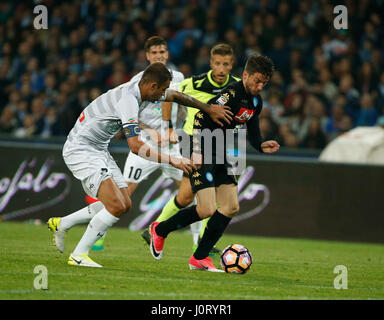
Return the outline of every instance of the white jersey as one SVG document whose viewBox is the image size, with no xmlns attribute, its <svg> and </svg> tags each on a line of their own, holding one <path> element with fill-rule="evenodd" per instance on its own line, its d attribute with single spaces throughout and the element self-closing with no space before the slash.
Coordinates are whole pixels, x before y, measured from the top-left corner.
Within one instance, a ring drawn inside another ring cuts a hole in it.
<svg viewBox="0 0 384 320">
<path fill-rule="evenodd" d="M 101 150 L 107 149 L 110 141 L 119 130 L 128 126 L 138 124 L 139 112 L 154 103 L 147 101 L 142 101 L 140 91 L 138 85 L 139 80 L 130 79 L 132 80 L 108 91 L 97 98 L 86 107 L 77 120 L 75 125 L 70 132 L 67 138 L 67 143 L 71 145 L 75 144 L 76 146 L 80 145 L 89 146 Z M 164 95 L 159 101 L 165 100 L 167 90 Z"/>
<path fill-rule="evenodd" d="M 141 79 L 143 72 L 140 72 L 128 82 L 108 91 L 97 98 L 86 107 L 77 120 L 75 125 L 70 132 L 67 138 L 68 144 L 72 144 L 90 146 L 99 150 L 104 150 L 108 148 L 110 141 L 120 129 L 131 125 L 138 124 L 139 114 L 142 121 L 151 127 L 157 129 L 161 128 L 161 101 L 164 101 L 167 93 L 156 102 L 146 101 L 142 101 L 138 84 Z M 170 70 L 173 75 L 172 88 L 175 89 L 179 80 L 184 78 L 180 72 Z"/>
<path fill-rule="evenodd" d="M 139 115 L 139 120 L 151 128 L 155 129 L 160 131 L 161 127 L 162 119 L 162 114 L 161 101 L 157 101 L 155 102 L 150 102 L 145 108 L 140 110 Z M 178 91 L 179 83 L 184 80 L 184 76 L 181 72 L 170 69 L 168 69 L 172 75 L 172 80 L 169 88 Z M 141 131 L 141 139 L 147 143 L 153 146 L 152 142 L 145 131 Z M 142 79 L 143 71 L 134 76 L 130 81 L 136 81 L 138 82 Z M 172 108 L 173 114 L 172 118 L 174 123 L 176 122 L 176 113 L 173 111 L 177 111 L 177 108 Z"/>
</svg>

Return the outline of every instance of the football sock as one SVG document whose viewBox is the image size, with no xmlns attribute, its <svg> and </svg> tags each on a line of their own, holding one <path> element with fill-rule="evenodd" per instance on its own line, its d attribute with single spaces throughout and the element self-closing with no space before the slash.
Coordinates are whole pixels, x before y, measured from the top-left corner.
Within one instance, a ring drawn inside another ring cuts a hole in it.
<svg viewBox="0 0 384 320">
<path fill-rule="evenodd" d="M 164 221 L 168 219 L 178 212 L 178 211 L 184 207 L 177 203 L 176 196 L 171 199 L 168 202 L 164 207 L 161 213 L 156 220 L 156 222 L 160 222 Z"/>
<path fill-rule="evenodd" d="M 200 238 L 202 238 L 204 234 L 207 224 L 210 218 L 205 218 L 207 219 L 203 219 L 202 222 L 200 232 Z"/>
<path fill-rule="evenodd" d="M 101 201 L 97 201 L 77 211 L 62 218 L 61 219 L 59 228 L 64 231 L 68 230 L 75 225 L 79 224 L 88 223 L 98 212 L 104 208 L 104 206 L 102 202 Z"/>
<path fill-rule="evenodd" d="M 115 217 L 104 208 L 100 212 L 95 215 L 89 223 L 87 228 L 77 246 L 73 252 L 73 255 L 88 254 L 89 250 L 96 240 L 103 236 L 108 229 L 120 219 Z"/>
<path fill-rule="evenodd" d="M 202 222 L 200 234 L 200 238 L 202 238 L 206 227 L 208 222 L 210 218 L 205 218 L 207 219 L 202 220 Z M 218 208 L 218 204 L 216 204 L 216 211 Z"/>
<path fill-rule="evenodd" d="M 204 259 L 204 258 L 208 257 L 210 251 L 214 246 L 220 238 L 231 220 L 231 218 L 225 216 L 216 210 L 209 220 L 203 236 L 200 242 L 198 247 L 194 253 L 194 257 L 198 260 Z"/>
<path fill-rule="evenodd" d="M 182 209 L 177 213 L 171 217 L 167 220 L 160 223 L 156 228 L 156 233 L 160 236 L 165 238 L 171 232 L 178 229 L 181 229 L 197 221 L 201 220 L 196 210 L 196 204 Z"/>
<path fill-rule="evenodd" d="M 193 241 L 193 246 L 194 250 L 197 248 L 199 240 L 201 228 L 202 228 L 202 220 L 194 222 L 190 226 L 190 230 L 192 235 Z M 197 205 L 197 200 L 195 196 L 194 200 L 193 205 Z"/>
<path fill-rule="evenodd" d="M 202 227 L 202 221 L 198 221 L 196 222 L 195 222 L 190 225 L 190 229 L 192 234 L 193 240 L 194 245 L 198 245 L 199 235 L 200 237 L 200 231 Z"/>
</svg>

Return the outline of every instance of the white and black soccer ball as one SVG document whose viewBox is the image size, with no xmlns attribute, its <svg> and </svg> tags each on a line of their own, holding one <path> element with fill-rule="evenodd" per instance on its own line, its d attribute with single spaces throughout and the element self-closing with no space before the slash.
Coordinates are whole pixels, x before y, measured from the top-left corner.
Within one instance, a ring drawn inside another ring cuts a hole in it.
<svg viewBox="0 0 384 320">
<path fill-rule="evenodd" d="M 247 272 L 252 264 L 252 257 L 250 252 L 245 246 L 238 244 L 231 244 L 225 248 L 222 252 L 220 260 L 222 268 L 225 272 L 230 273 L 243 274 Z"/>
</svg>

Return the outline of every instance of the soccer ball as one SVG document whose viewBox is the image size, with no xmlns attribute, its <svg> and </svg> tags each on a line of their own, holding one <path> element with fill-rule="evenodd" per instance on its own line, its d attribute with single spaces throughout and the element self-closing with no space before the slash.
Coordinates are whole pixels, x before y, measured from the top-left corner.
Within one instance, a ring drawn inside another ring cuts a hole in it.
<svg viewBox="0 0 384 320">
<path fill-rule="evenodd" d="M 224 271 L 228 273 L 233 273 L 242 274 L 246 273 L 249 269 L 252 263 L 252 257 L 250 252 L 245 246 L 238 244 L 231 244 L 225 248 L 222 252 L 221 258 L 220 259 L 221 265 Z"/>
</svg>

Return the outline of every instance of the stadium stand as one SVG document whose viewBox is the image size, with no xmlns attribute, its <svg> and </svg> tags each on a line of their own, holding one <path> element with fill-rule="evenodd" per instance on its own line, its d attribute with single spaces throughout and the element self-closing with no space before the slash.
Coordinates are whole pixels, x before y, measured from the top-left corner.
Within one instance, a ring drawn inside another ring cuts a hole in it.
<svg viewBox="0 0 384 320">
<path fill-rule="evenodd" d="M 248 56 L 256 52 L 270 56 L 278 68 L 263 95 L 265 107 L 261 115 L 260 125 L 263 138 L 275 139 L 284 147 L 322 149 L 333 139 L 357 126 L 375 126 L 379 117 L 384 115 L 384 1 L 345 1 L 348 8 L 348 29 L 336 30 L 333 25 L 335 1 L 291 0 L 208 1 L 144 0 L 89 1 L 85 0 L 46 1 L 0 1 L 0 134 L 7 134 L 12 137 L 44 137 L 66 136 L 84 107 L 96 97 L 107 90 L 128 80 L 147 65 L 143 48 L 144 41 L 151 35 L 160 35 L 168 41 L 172 64 L 187 76 L 209 70 L 209 48 L 217 42 L 226 42 L 233 46 L 236 54 L 235 74 L 239 75 Z M 48 30 L 35 30 L 33 24 L 33 9 L 39 3 L 49 8 Z"/>
</svg>

